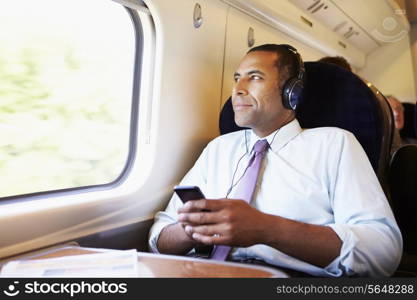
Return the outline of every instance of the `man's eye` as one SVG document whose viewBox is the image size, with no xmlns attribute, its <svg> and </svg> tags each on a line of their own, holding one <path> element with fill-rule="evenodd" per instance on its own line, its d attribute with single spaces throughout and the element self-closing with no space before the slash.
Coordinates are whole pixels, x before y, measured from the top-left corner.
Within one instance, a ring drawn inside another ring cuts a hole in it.
<svg viewBox="0 0 417 300">
<path fill-rule="evenodd" d="M 263 78 L 258 75 L 253 75 L 252 74 L 251 79 L 255 80 L 259 80 Z"/>
<path fill-rule="evenodd" d="M 234 77 L 234 81 L 237 82 L 238 82 L 240 78 L 238 77 Z"/>
</svg>

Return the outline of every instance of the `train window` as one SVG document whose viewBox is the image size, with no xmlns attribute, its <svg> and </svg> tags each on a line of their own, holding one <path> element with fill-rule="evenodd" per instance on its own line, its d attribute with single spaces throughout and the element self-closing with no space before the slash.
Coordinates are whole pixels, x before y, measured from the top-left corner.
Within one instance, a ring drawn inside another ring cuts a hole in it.
<svg viewBox="0 0 417 300">
<path fill-rule="evenodd" d="M 112 183 L 120 176 L 126 165 L 130 146 L 132 98 L 132 90 L 135 62 L 135 28 L 128 11 L 121 5 L 109 0 L 71 0 L 7 0 L 0 3 L 0 102 L 0 197 L 5 197 Z"/>
</svg>

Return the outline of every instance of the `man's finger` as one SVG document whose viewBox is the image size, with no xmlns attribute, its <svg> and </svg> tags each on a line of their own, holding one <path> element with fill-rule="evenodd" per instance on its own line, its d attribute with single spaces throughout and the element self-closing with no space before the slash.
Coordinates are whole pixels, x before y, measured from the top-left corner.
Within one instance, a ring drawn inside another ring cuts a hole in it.
<svg viewBox="0 0 417 300">
<path fill-rule="evenodd" d="M 199 212 L 203 210 L 210 211 L 217 211 L 224 207 L 225 203 L 222 199 L 201 199 L 199 200 L 193 200 L 189 201 L 186 203 L 180 208 L 179 207 L 178 213 L 193 212 Z"/>
<path fill-rule="evenodd" d="M 195 232 L 195 233 L 192 234 L 192 238 L 197 241 L 206 245 L 222 245 L 226 243 L 226 238 L 220 235 L 216 235 L 208 236 L 200 234 Z"/>
<path fill-rule="evenodd" d="M 193 212 L 191 213 L 180 213 L 178 216 L 178 220 L 180 223 L 201 224 L 205 224 L 216 223 L 216 215 L 210 212 Z"/>
<path fill-rule="evenodd" d="M 222 236 L 226 235 L 223 232 L 222 227 L 224 227 L 220 224 L 214 224 L 210 225 L 204 225 L 198 226 L 186 225 L 184 229 L 187 233 L 191 235 L 194 233 L 196 233 L 208 236 L 218 236 L 222 235 Z"/>
</svg>

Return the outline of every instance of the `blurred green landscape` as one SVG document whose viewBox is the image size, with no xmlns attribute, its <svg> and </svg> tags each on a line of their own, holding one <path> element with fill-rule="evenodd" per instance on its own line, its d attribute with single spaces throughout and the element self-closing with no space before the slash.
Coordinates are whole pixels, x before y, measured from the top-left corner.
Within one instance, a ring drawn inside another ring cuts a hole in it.
<svg viewBox="0 0 417 300">
<path fill-rule="evenodd" d="M 102 20 L 98 19 L 94 26 L 81 32 L 78 27 L 71 31 L 72 25 L 61 19 L 49 20 L 44 24 L 29 23 L 34 26 L 29 29 L 27 24 L 19 26 L 20 20 L 10 14 L 4 18 L 0 15 L 0 65 L 0 197 L 67 188 L 108 183 L 116 179 L 125 165 L 128 153 L 129 143 L 130 117 L 134 46 L 132 25 L 126 13 L 120 5 L 112 3 L 108 8 L 109 12 L 103 14 Z M 121 22 L 119 30 L 103 24 L 108 22 L 108 13 Z M 27 22 L 40 21 L 41 17 L 32 12 L 33 19 L 28 18 Z M 86 13 L 84 21 L 91 23 L 91 18 Z M 53 27 L 49 26 L 52 21 L 61 22 Z M 81 16 L 76 21 L 81 28 L 80 22 Z M 9 31 L 4 28 L 16 28 Z M 98 28 L 104 32 L 97 32 Z"/>
</svg>

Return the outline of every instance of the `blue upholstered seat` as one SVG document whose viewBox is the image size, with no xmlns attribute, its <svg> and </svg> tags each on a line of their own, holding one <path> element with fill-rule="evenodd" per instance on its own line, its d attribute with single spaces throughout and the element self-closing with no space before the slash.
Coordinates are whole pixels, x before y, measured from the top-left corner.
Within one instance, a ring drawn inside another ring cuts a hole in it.
<svg viewBox="0 0 417 300">
<path fill-rule="evenodd" d="M 400 130 L 400 134 L 402 138 L 406 140 L 409 139 L 415 140 L 417 139 L 416 128 L 415 130 L 416 122 L 415 118 L 416 118 L 415 104 L 411 103 L 403 103 L 404 113 L 404 127 Z"/>
<path fill-rule="evenodd" d="M 342 128 L 352 132 L 361 144 L 365 151 L 385 191 L 387 191 L 386 181 L 392 143 L 392 138 L 394 127 L 392 116 L 389 105 L 384 96 L 374 87 L 370 87 L 361 79 L 353 73 L 335 65 L 317 62 L 305 62 L 306 78 L 305 87 L 302 100 L 297 109 L 296 114 L 302 128 L 309 128 L 331 126 Z M 230 98 L 223 107 L 220 118 L 220 130 L 222 134 L 242 129 L 235 124 L 232 105 Z"/>
<path fill-rule="evenodd" d="M 417 276 L 417 220 L 416 216 L 417 208 L 417 145 L 404 145 L 395 152 L 392 159 L 389 172 L 389 184 L 392 201 L 393 210 L 398 224 L 402 233 L 403 239 L 403 256 L 399 267 L 399 271 L 404 272 L 413 272 L 413 276 Z M 407 273 L 405 275 L 411 275 Z"/>
</svg>

